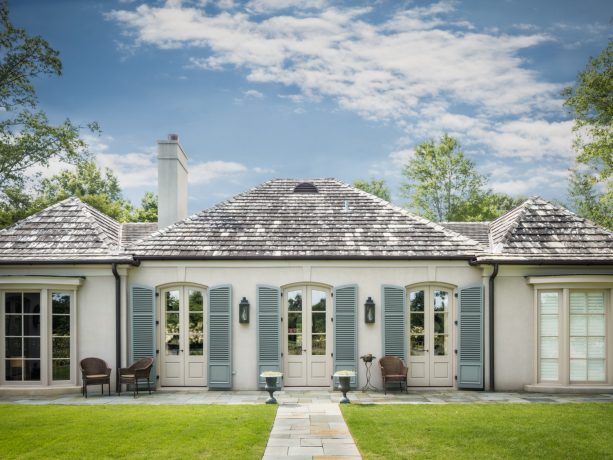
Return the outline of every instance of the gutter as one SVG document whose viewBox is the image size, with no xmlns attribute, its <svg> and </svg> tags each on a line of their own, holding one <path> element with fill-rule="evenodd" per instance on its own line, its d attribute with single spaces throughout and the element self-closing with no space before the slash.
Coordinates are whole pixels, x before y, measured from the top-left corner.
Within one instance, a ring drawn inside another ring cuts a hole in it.
<svg viewBox="0 0 613 460">
<path fill-rule="evenodd" d="M 412 260 L 462 260 L 471 263 L 475 258 L 471 256 L 430 255 L 418 256 L 375 256 L 361 255 L 357 256 L 353 255 L 298 255 L 276 256 L 271 255 L 223 256 L 176 256 L 172 255 L 168 256 L 154 255 L 135 255 L 135 261 L 138 262 L 147 260 L 162 261 L 185 260 L 200 260 L 198 261 L 213 260 L 279 260 L 287 261 L 296 260 L 366 260 L 370 261 L 377 260 L 397 260 L 401 261 Z"/>
<path fill-rule="evenodd" d="M 140 266 L 140 261 L 136 259 L 127 259 L 123 260 L 113 259 L 105 259 L 93 260 L 89 259 L 79 260 L 5 260 L 0 260 L 0 266 L 4 266 L 8 265 L 13 266 L 17 265 L 21 266 L 30 265 L 28 266 L 41 265 L 96 265 L 121 264 L 135 266 Z"/>
<path fill-rule="evenodd" d="M 115 329 L 116 337 L 116 366 L 118 370 L 121 366 L 121 291 L 120 293 L 121 285 L 121 280 L 117 270 L 117 263 L 113 261 L 112 266 L 112 272 L 115 279 L 115 303 L 116 325 Z M 116 386 L 119 381 L 118 371 L 116 371 Z M 117 392 L 117 385 L 116 390 Z"/>
<path fill-rule="evenodd" d="M 495 326 L 494 317 L 495 287 L 494 281 L 498 273 L 499 269 L 498 263 L 493 263 L 493 271 L 489 278 L 488 292 L 489 296 L 489 304 L 488 308 L 489 326 L 488 324 L 489 332 L 489 391 L 495 391 L 495 361 L 494 356 L 495 348 L 494 344 L 495 334 L 494 324 Z"/>
<path fill-rule="evenodd" d="M 613 259 L 595 259 L 589 260 L 583 259 L 531 259 L 527 260 L 499 259 L 490 258 L 484 259 L 479 259 L 475 257 L 469 261 L 470 265 L 483 265 L 481 264 L 495 265 L 500 263 L 506 265 L 574 265 L 578 266 L 601 265 L 613 265 Z"/>
</svg>

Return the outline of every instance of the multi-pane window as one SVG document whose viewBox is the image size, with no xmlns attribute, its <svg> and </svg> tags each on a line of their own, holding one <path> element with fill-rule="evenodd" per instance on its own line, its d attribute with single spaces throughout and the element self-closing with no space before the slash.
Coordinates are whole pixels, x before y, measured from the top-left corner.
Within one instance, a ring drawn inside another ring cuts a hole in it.
<svg viewBox="0 0 613 460">
<path fill-rule="evenodd" d="M 606 378 L 606 321 L 604 297 L 604 292 L 570 292 L 570 381 L 604 382 Z"/>
<path fill-rule="evenodd" d="M 560 290 L 539 290 L 537 298 L 538 336 L 538 382 L 581 383 L 605 383 L 607 379 L 607 299 L 604 291 L 592 290 L 558 289 Z"/>
<path fill-rule="evenodd" d="M 539 348 L 540 352 L 539 367 L 539 379 L 542 381 L 559 381 L 559 315 L 560 311 L 559 302 L 559 292 L 539 292 L 539 299 L 538 311 L 539 319 Z"/>
<path fill-rule="evenodd" d="M 40 292 L 6 292 L 5 300 L 5 381 L 41 381 L 41 315 Z"/>
<path fill-rule="evenodd" d="M 311 301 L 312 305 L 311 314 L 312 318 L 311 327 L 311 339 L 312 355 L 325 355 L 326 351 L 326 292 L 325 292 L 314 289 L 311 292 Z"/>
<path fill-rule="evenodd" d="M 75 378 L 74 371 L 74 304 L 74 291 L 67 291 L 48 289 L 42 289 L 38 291 L 18 290 L 6 290 L 0 296 L 3 301 L 0 318 L 3 322 L 4 368 L 4 381 L 8 384 L 47 384 L 71 381 Z"/>
</svg>

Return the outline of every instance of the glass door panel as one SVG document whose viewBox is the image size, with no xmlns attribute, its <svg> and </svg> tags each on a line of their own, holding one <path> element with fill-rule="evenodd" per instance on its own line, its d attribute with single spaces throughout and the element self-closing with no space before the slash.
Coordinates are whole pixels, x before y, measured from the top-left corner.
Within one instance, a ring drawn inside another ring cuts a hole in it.
<svg viewBox="0 0 613 460">
<path fill-rule="evenodd" d="M 5 380 L 10 381 L 40 381 L 40 330 L 41 326 L 40 307 L 40 293 L 14 292 L 5 294 Z"/>
<path fill-rule="evenodd" d="M 180 300 L 180 295 L 179 290 L 170 290 L 165 293 L 164 305 L 165 315 L 165 352 L 166 356 L 178 356 L 180 349 L 180 314 L 179 310 Z"/>
<path fill-rule="evenodd" d="M 424 309 L 425 305 L 424 301 L 425 291 L 421 290 L 416 291 L 411 291 L 409 294 L 409 314 L 410 340 L 409 347 L 411 356 L 423 356 L 425 352 L 425 316 Z"/>
<path fill-rule="evenodd" d="M 192 356 L 202 356 L 204 351 L 204 325 L 203 296 L 202 291 L 193 289 L 188 289 L 189 299 L 189 327 L 188 331 L 189 337 L 189 354 Z"/>
<path fill-rule="evenodd" d="M 303 351 L 303 310 L 303 290 L 293 290 L 288 293 L 287 332 L 288 354 L 296 356 L 302 355 Z"/>
<path fill-rule="evenodd" d="M 321 356 L 325 355 L 326 351 L 326 294 L 325 292 L 313 289 L 311 292 L 311 301 L 312 305 L 311 310 L 311 354 Z"/>
</svg>

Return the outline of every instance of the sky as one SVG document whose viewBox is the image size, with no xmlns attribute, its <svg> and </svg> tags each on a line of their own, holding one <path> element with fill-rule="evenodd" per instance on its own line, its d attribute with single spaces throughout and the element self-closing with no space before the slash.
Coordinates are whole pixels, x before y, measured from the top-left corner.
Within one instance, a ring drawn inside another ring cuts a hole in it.
<svg viewBox="0 0 613 460">
<path fill-rule="evenodd" d="M 178 0 L 156 1 L 128 0 L 9 0 L 12 23 L 44 38 L 61 53 L 63 76 L 36 80 L 40 106 L 55 123 L 68 118 L 77 123 L 99 122 L 101 135 L 84 134 L 99 166 L 111 168 L 119 179 L 125 197 L 137 204 L 145 191 L 157 191 L 156 141 L 176 132 L 189 158 L 189 209 L 192 214 L 273 178 L 336 178 L 346 182 L 383 177 L 391 189 L 395 205 L 407 201 L 399 194 L 403 167 L 419 143 L 448 133 L 457 138 L 464 152 L 488 178 L 488 187 L 497 192 L 565 201 L 569 171 L 574 161 L 572 119 L 559 92 L 576 81 L 577 73 L 606 46 L 613 31 L 613 4 L 608 0 L 468 0 L 462 1 L 344 0 Z M 54 163 L 45 173 L 50 175 L 66 166 Z"/>
</svg>

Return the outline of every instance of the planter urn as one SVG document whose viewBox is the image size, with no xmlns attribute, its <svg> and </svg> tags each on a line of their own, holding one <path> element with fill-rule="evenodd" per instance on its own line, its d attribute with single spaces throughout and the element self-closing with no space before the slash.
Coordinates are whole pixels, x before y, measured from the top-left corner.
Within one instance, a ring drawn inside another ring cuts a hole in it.
<svg viewBox="0 0 613 460">
<path fill-rule="evenodd" d="M 277 404 L 277 400 L 274 396 L 274 392 L 280 389 L 277 383 L 279 377 L 283 375 L 279 372 L 267 372 L 260 375 L 264 377 L 266 382 L 265 389 L 269 394 L 269 398 L 266 400 L 266 404 Z"/>
<path fill-rule="evenodd" d="M 347 393 L 350 389 L 350 382 L 352 377 L 355 377 L 355 372 L 351 371 L 339 371 L 333 375 L 338 378 L 339 384 L 339 388 L 343 395 L 342 399 L 340 401 L 341 404 L 346 404 L 351 402 L 347 396 Z"/>
</svg>

